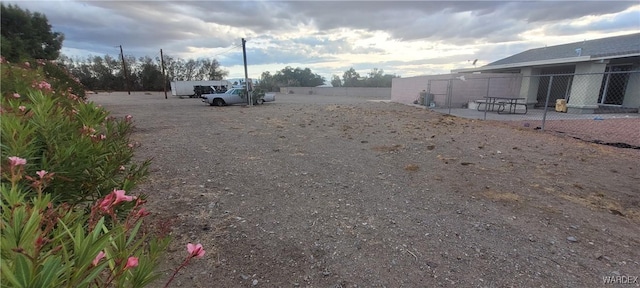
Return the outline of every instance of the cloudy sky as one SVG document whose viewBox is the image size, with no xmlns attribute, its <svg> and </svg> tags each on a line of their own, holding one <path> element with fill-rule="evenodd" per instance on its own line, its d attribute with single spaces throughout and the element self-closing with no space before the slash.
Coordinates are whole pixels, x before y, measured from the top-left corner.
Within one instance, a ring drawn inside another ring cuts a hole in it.
<svg viewBox="0 0 640 288">
<path fill-rule="evenodd" d="M 84 1 L 2 1 L 16 4 L 24 9 L 44 13 L 55 31 L 66 34 L 62 52 L 67 56 L 106 55 L 119 56 L 118 45 L 122 45 L 126 55 L 158 57 L 160 48 L 167 55 L 183 58 L 216 58 L 229 73 L 229 78 L 243 78 L 241 38 L 247 38 L 247 57 L 250 77 L 257 79 L 264 70 L 274 73 L 286 66 L 308 68 L 330 80 L 331 75 L 341 75 L 352 66 L 361 74 L 366 74 L 373 68 L 381 68 L 386 73 L 407 77 L 420 75 L 448 73 L 452 69 L 473 67 L 473 60 L 478 59 L 476 65 L 481 66 L 527 49 L 579 41 L 640 32 L 640 2 L 634 1 Z"/>
</svg>

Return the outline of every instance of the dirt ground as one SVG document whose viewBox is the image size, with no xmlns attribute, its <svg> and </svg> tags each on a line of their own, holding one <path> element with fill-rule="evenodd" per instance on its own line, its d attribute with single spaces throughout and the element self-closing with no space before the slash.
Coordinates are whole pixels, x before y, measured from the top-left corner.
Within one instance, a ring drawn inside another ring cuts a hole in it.
<svg viewBox="0 0 640 288">
<path fill-rule="evenodd" d="M 89 99 L 108 108 L 114 116 L 133 115 L 136 128 L 133 138 L 140 143 L 136 158 L 153 158 L 150 178 L 132 193 L 149 195 L 149 208 L 160 228 L 170 231 L 174 239 L 161 269 L 167 276 L 155 283 L 160 288 L 185 257 L 187 242 L 202 243 L 208 254 L 194 261 L 176 277 L 172 287 L 598 287 L 608 287 L 602 277 L 610 276 L 632 280 L 640 274 L 640 150 L 624 149 L 591 143 L 533 129 L 517 128 L 497 122 L 461 119 L 402 104 L 367 101 L 365 97 L 355 98 L 277 94 L 276 102 L 254 107 L 210 107 L 196 99 L 165 98 L 162 93 L 135 93 L 92 94 Z M 627 287 L 640 286 L 638 280 Z"/>
<path fill-rule="evenodd" d="M 608 119 L 600 121 L 595 121 L 591 119 L 587 120 L 551 120 L 546 122 L 546 130 L 565 134 L 571 137 L 575 137 L 587 141 L 594 141 L 597 143 L 607 143 L 610 145 L 616 145 L 620 147 L 632 147 L 636 149 L 640 149 L 640 118 L 630 118 L 626 119 Z"/>
</svg>

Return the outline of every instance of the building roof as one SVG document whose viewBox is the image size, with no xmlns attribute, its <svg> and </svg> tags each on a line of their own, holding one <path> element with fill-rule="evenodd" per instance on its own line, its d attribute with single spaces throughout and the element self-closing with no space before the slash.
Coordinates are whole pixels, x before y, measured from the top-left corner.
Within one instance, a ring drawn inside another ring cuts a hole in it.
<svg viewBox="0 0 640 288">
<path fill-rule="evenodd" d="M 597 58 L 611 56 L 626 55 L 640 53 L 640 33 L 597 39 L 577 42 L 553 46 L 531 49 L 491 63 L 485 66 L 494 66 L 527 62 L 585 56 L 590 56 L 590 58 Z"/>
<path fill-rule="evenodd" d="M 530 66 L 569 63 L 634 56 L 640 55 L 640 33 L 639 33 L 596 39 L 532 49 L 501 59 L 484 66 L 476 68 L 456 69 L 451 72 L 475 72 L 499 69 L 525 67 Z"/>
</svg>

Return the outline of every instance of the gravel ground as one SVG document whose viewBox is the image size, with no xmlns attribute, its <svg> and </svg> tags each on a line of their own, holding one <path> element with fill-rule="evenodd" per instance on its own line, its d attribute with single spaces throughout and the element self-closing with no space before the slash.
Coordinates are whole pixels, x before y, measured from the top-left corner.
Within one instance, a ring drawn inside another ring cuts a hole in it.
<svg viewBox="0 0 640 288">
<path fill-rule="evenodd" d="M 159 288 L 186 256 L 185 242 L 202 243 L 207 251 L 205 258 L 195 260 L 172 282 L 175 287 L 477 287 L 604 287 L 604 276 L 638 277 L 640 272 L 640 151 L 600 145 L 529 129 L 516 128 L 498 122 L 461 119 L 410 106 L 355 98 L 278 94 L 276 102 L 254 107 L 210 107 L 196 99 L 164 98 L 163 93 L 106 93 L 89 96 L 91 100 L 108 108 L 114 116 L 133 115 L 136 128 L 133 138 L 141 144 L 136 153 L 139 159 L 153 158 L 150 177 L 133 194 L 147 194 L 159 229 L 170 231 L 174 239 L 162 267 L 167 277 L 156 283 Z"/>
</svg>

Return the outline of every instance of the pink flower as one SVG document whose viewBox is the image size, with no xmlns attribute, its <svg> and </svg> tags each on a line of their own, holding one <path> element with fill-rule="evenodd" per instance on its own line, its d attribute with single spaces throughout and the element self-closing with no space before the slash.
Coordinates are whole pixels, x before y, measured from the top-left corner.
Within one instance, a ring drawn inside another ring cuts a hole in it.
<svg viewBox="0 0 640 288">
<path fill-rule="evenodd" d="M 110 193 L 100 202 L 98 206 L 102 211 L 107 212 L 110 210 L 111 206 L 114 201 L 115 196 L 114 193 Z"/>
<path fill-rule="evenodd" d="M 42 179 L 43 177 L 44 179 L 44 177 L 48 172 L 44 170 L 41 170 L 35 173 Z"/>
<path fill-rule="evenodd" d="M 25 62 L 24 64 L 26 67 L 30 67 L 30 63 L 29 62 Z"/>
<path fill-rule="evenodd" d="M 84 125 L 83 124 L 82 133 L 88 134 L 92 134 L 96 132 L 96 130 L 94 128 Z M 76 111 L 75 113 L 77 114 L 77 112 L 76 110 L 73 111 Z"/>
<path fill-rule="evenodd" d="M 10 161 L 10 166 L 15 167 L 15 166 L 24 165 L 27 163 L 26 160 L 26 159 L 15 156 L 10 156 L 12 157 L 8 157 Z"/>
<path fill-rule="evenodd" d="M 100 251 L 97 255 L 92 262 L 93 266 L 97 266 L 100 260 L 105 257 L 105 253 L 104 251 Z"/>
<path fill-rule="evenodd" d="M 42 81 L 39 83 L 39 87 L 42 89 L 49 90 L 51 90 L 51 86 L 48 82 Z"/>
<path fill-rule="evenodd" d="M 144 217 L 150 214 L 145 208 L 141 208 L 136 214 L 137 217 Z"/>
<path fill-rule="evenodd" d="M 137 267 L 138 265 L 138 258 L 136 257 L 129 257 L 127 261 L 127 263 L 124 269 L 126 269 L 125 270 L 130 268 Z"/>
<path fill-rule="evenodd" d="M 17 93 L 13 93 L 13 97 L 16 98 L 20 98 L 21 96 L 21 95 Z"/>
<path fill-rule="evenodd" d="M 119 167 L 120 172 L 121 171 L 125 171 L 126 169 L 126 167 L 122 165 Z"/>
<path fill-rule="evenodd" d="M 119 203 L 124 201 L 129 202 L 135 199 L 133 196 L 129 196 L 125 195 L 126 191 L 124 190 L 115 190 L 111 193 L 115 195 L 115 200 L 113 203 L 113 205 L 115 205 Z"/>
<path fill-rule="evenodd" d="M 105 140 L 106 138 L 107 137 L 103 134 L 100 134 L 99 138 L 100 136 L 100 140 Z"/>
<path fill-rule="evenodd" d="M 188 243 L 187 246 L 187 250 L 190 255 L 190 257 L 193 257 L 200 258 L 204 256 L 206 251 L 203 248 L 201 244 L 198 244 L 194 245 L 190 243 Z"/>
<path fill-rule="evenodd" d="M 132 120 L 133 116 L 131 115 L 126 115 L 125 120 L 128 122 Z"/>
<path fill-rule="evenodd" d="M 134 148 L 134 145 L 132 143 L 128 143 L 127 147 L 128 146 L 130 148 Z"/>
<path fill-rule="evenodd" d="M 17 108 L 22 112 L 25 112 L 26 108 L 26 107 L 22 105 Z"/>
<path fill-rule="evenodd" d="M 6 59 L 5 58 L 5 57 L 0 56 L 0 63 L 7 63 Z"/>
</svg>

